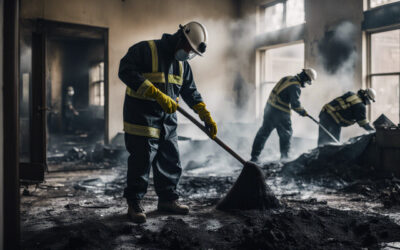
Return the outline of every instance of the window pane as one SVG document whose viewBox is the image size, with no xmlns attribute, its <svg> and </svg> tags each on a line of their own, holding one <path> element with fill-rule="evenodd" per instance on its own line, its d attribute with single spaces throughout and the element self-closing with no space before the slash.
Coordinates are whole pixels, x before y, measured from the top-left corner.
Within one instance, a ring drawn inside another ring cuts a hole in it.
<svg viewBox="0 0 400 250">
<path fill-rule="evenodd" d="M 382 113 L 384 114 L 397 125 L 399 122 L 399 100 L 400 102 L 399 95 L 399 75 L 393 76 L 372 76 L 372 86 L 377 92 L 376 102 L 371 104 L 372 114 L 372 121 L 379 117 Z"/>
<path fill-rule="evenodd" d="M 304 43 L 289 45 L 277 48 L 268 49 L 261 58 L 262 60 L 260 66 L 264 68 L 260 70 L 262 74 L 260 78 L 262 82 L 261 81 L 260 92 L 261 97 L 260 100 L 260 107 L 264 107 L 264 106 L 271 91 L 275 85 L 282 77 L 299 73 L 304 66 Z"/>
<path fill-rule="evenodd" d="M 266 81 L 275 83 L 283 77 L 287 75 L 294 75 L 300 72 L 304 65 L 304 43 L 299 43 L 301 44 L 297 44 L 266 50 L 266 61 L 265 65 L 266 67 L 265 71 L 266 75 L 265 77 Z"/>
<path fill-rule="evenodd" d="M 387 4 L 400 1 L 400 0 L 370 0 L 370 7 L 372 8 L 386 4 Z"/>
<path fill-rule="evenodd" d="M 305 19 L 304 10 L 304 0 L 288 0 L 287 2 L 287 6 L 286 25 L 288 26 L 292 26 L 304 23 Z"/>
<path fill-rule="evenodd" d="M 378 33 L 371 35 L 371 69 L 372 73 L 376 73 L 399 72 L 400 70 L 400 29 L 391 31 Z"/>
<path fill-rule="evenodd" d="M 283 26 L 283 3 L 279 3 L 272 6 L 268 7 L 264 9 L 264 19 L 261 25 L 262 25 L 261 30 L 265 32 L 281 29 Z"/>
</svg>

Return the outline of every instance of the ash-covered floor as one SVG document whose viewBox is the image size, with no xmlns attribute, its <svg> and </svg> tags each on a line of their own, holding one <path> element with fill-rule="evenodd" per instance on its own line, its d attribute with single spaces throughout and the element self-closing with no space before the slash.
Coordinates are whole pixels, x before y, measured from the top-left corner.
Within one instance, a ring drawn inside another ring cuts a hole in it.
<svg viewBox="0 0 400 250">
<path fill-rule="evenodd" d="M 273 162 L 265 163 L 262 168 L 267 177 L 267 182 L 285 207 L 280 209 L 265 211 L 234 211 L 227 213 L 215 210 L 215 205 L 229 189 L 240 172 L 239 165 L 231 167 L 231 173 L 216 171 L 212 177 L 198 169 L 212 161 L 205 159 L 203 164 L 187 163 L 179 185 L 182 202 L 191 206 L 191 213 L 185 217 L 158 213 L 156 209 L 157 197 L 151 184 L 143 203 L 148 216 L 147 224 L 137 225 L 129 221 L 126 215 L 127 207 L 121 193 L 125 185 L 126 165 L 116 161 L 108 161 L 101 163 L 93 163 L 85 161 L 58 162 L 49 166 L 49 172 L 46 176 L 46 182 L 39 185 L 21 189 L 22 249 L 29 249 L 284 249 L 356 249 L 367 248 L 400 249 L 400 180 L 392 176 L 375 176 L 373 170 L 365 169 L 361 172 L 357 161 L 341 165 L 333 159 L 322 163 L 311 159 L 315 152 L 300 156 L 296 161 L 284 164 Z M 295 164 L 308 159 L 307 168 L 302 169 Z M 318 151 L 318 155 L 323 155 L 325 151 L 336 152 L 331 148 Z M 315 171 L 316 164 L 324 171 Z M 356 140 L 352 145 L 363 140 Z"/>
</svg>

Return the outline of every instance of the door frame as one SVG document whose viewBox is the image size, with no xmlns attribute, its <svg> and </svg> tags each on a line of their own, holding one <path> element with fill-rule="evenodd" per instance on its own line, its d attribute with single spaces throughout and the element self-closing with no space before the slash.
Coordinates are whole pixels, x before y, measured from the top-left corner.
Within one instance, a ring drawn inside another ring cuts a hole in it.
<svg viewBox="0 0 400 250">
<path fill-rule="evenodd" d="M 3 145 L 4 149 L 3 170 L 3 214 L 3 224 L 1 230 L 3 240 L 3 244 L 0 248 L 7 249 L 19 249 L 20 241 L 20 216 L 19 171 L 19 111 L 18 106 L 19 72 L 19 10 L 20 0 L 4 0 L 3 5 L 3 78 L 4 83 L 3 90 L 3 123 L 4 137 Z"/>
<path fill-rule="evenodd" d="M 21 19 L 25 31 L 32 35 L 32 92 L 31 96 L 32 100 L 32 107 L 30 107 L 30 143 L 30 161 L 27 163 L 20 163 L 20 170 L 19 175 L 21 180 L 27 181 L 29 183 L 36 182 L 40 182 L 44 180 L 44 173 L 47 168 L 47 137 L 46 139 L 47 131 L 46 113 L 48 109 L 47 105 L 46 82 L 46 44 L 50 36 L 88 38 L 102 40 L 104 47 L 104 143 L 108 145 L 109 117 L 109 80 L 108 33 L 108 28 L 55 21 L 44 19 Z"/>
<path fill-rule="evenodd" d="M 102 39 L 104 44 L 104 109 L 104 143 L 107 144 L 109 143 L 109 47 L 109 29 L 106 27 L 88 25 L 73 23 L 56 21 L 44 19 L 36 19 L 37 24 L 44 31 L 46 38 L 47 42 L 47 35 L 58 35 L 62 36 L 64 33 L 62 32 L 69 32 L 73 31 L 71 35 L 81 34 L 76 37 Z"/>
</svg>

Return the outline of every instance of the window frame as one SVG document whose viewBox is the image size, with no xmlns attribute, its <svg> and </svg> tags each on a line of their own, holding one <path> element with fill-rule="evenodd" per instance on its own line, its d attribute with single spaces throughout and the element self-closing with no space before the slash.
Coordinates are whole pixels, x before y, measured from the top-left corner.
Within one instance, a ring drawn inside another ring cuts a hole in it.
<svg viewBox="0 0 400 250">
<path fill-rule="evenodd" d="M 371 1 L 373 0 L 367 0 L 367 10 L 369 10 L 377 8 L 388 5 L 388 4 L 392 4 L 397 2 L 389 3 L 388 3 L 374 7 L 371 7 Z"/>
<path fill-rule="evenodd" d="M 257 91 L 256 96 L 256 118 L 258 118 L 262 112 L 262 107 L 266 104 L 262 100 L 262 94 L 261 90 L 267 85 L 273 85 L 277 83 L 277 81 L 267 81 L 265 77 L 266 72 L 265 71 L 265 64 L 267 59 L 266 56 L 266 51 L 273 49 L 281 48 L 293 45 L 301 44 L 304 46 L 303 63 L 303 68 L 307 67 L 306 66 L 306 48 L 305 50 L 306 45 L 304 39 L 298 40 L 287 43 L 282 43 L 274 45 L 269 46 L 265 46 L 257 48 L 258 60 L 256 61 L 258 70 L 256 70 L 256 77 L 257 81 L 256 88 Z M 263 76 L 264 73 L 264 78 Z"/>
<path fill-rule="evenodd" d="M 258 30 L 260 34 L 265 33 L 272 32 L 276 31 L 277 30 L 266 31 L 262 30 L 262 28 L 263 22 L 260 21 L 265 19 L 264 12 L 265 14 L 265 9 L 269 8 L 281 3 L 283 4 L 282 20 L 281 27 L 280 29 L 276 29 L 279 30 L 284 29 L 293 26 L 287 26 L 287 4 L 288 0 L 275 0 L 262 4 L 258 5 L 258 10 L 261 16 L 258 17 L 258 21 L 260 25 Z M 306 23 L 305 16 L 303 22 L 298 24 L 299 25 Z M 304 11 L 305 13 L 305 0 L 300 0 L 303 1 Z M 370 0 L 368 0 L 369 3 Z"/>
<path fill-rule="evenodd" d="M 369 88 L 373 87 L 372 86 L 372 79 L 373 77 L 386 76 L 398 76 L 399 80 L 399 90 L 400 88 L 400 68 L 398 72 L 397 72 L 373 73 L 372 72 L 372 35 L 374 34 L 386 32 L 396 30 L 400 30 L 400 25 L 395 25 L 397 26 L 387 27 L 381 28 L 370 31 L 366 31 L 367 45 L 367 67 L 366 86 Z M 370 121 L 372 117 L 372 107 L 371 105 L 368 109 L 368 117 Z M 400 123 L 400 108 L 399 110 L 399 115 L 398 113 L 399 121 Z M 370 7 L 370 1 L 372 0 L 368 0 L 368 7 Z M 400 106 L 400 96 L 399 98 L 399 108 Z M 377 6 L 380 7 L 382 6 Z"/>
</svg>

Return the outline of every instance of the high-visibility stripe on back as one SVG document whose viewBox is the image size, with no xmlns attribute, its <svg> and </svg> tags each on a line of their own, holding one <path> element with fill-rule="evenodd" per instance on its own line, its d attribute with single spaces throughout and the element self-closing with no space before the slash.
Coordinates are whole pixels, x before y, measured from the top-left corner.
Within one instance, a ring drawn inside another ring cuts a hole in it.
<svg viewBox="0 0 400 250">
<path fill-rule="evenodd" d="M 280 93 L 290 86 L 298 84 L 299 85 L 301 84 L 300 83 L 296 81 L 291 81 L 292 77 L 285 77 L 280 80 L 275 86 L 270 94 L 268 101 L 269 104 L 275 108 L 288 113 L 290 114 L 291 112 L 290 107 L 291 109 L 290 104 L 283 101 L 281 99 L 279 96 Z"/>
<path fill-rule="evenodd" d="M 328 103 L 323 107 L 323 111 L 325 111 L 329 114 L 330 114 L 333 119 L 338 123 L 342 122 L 346 124 L 351 125 L 355 123 L 354 121 L 350 121 L 344 118 L 343 117 L 339 112 L 347 109 L 354 105 L 362 102 L 361 98 L 356 94 L 353 94 L 345 99 L 344 101 L 343 98 L 339 97 L 334 100 L 340 105 L 334 106 Z"/>
<path fill-rule="evenodd" d="M 157 48 L 155 43 L 152 39 L 151 41 L 148 41 L 152 56 L 152 72 L 158 72 L 158 59 Z"/>
</svg>

